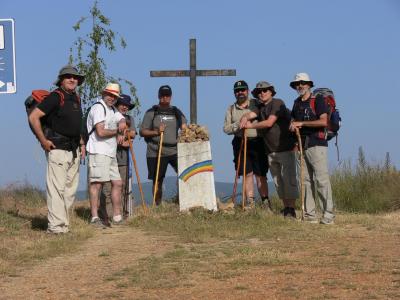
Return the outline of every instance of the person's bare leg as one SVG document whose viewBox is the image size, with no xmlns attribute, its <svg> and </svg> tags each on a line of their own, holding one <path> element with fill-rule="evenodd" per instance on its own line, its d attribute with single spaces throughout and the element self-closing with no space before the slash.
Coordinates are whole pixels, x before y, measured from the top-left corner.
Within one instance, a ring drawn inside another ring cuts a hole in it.
<svg viewBox="0 0 400 300">
<path fill-rule="evenodd" d="M 245 180 L 246 195 L 248 202 L 249 200 L 248 204 L 250 204 L 252 200 L 253 202 L 254 200 L 254 187 L 253 172 L 251 172 L 246 175 Z"/>
<path fill-rule="evenodd" d="M 262 199 L 267 198 L 268 198 L 268 191 L 267 178 L 264 176 L 255 175 L 256 179 L 257 188 L 260 196 Z"/>
<path fill-rule="evenodd" d="M 91 211 L 92 218 L 98 217 L 99 199 L 99 194 L 102 184 L 103 183 L 97 182 L 93 182 L 95 183 L 90 183 L 89 190 L 89 199 Z"/>
<path fill-rule="evenodd" d="M 113 206 L 113 217 L 122 215 L 121 214 L 121 197 L 122 181 L 120 180 L 111 180 L 111 186 L 112 184 L 111 193 L 111 198 Z"/>
</svg>

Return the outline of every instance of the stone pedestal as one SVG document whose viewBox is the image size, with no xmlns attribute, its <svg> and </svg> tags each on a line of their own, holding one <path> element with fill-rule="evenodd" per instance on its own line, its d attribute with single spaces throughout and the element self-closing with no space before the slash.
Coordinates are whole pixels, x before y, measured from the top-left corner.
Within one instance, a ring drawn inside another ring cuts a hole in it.
<svg viewBox="0 0 400 300">
<path fill-rule="evenodd" d="M 210 141 L 204 142 L 178 143 L 178 169 L 179 195 L 180 211 L 185 211 L 193 207 L 203 207 L 207 209 L 216 211 L 217 209 L 214 178 L 211 151 Z"/>
</svg>

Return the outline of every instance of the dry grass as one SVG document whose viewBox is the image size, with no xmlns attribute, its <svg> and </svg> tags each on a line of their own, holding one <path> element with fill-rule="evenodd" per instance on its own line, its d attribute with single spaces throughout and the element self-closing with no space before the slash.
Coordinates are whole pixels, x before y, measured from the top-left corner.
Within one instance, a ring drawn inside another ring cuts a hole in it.
<svg viewBox="0 0 400 300">
<path fill-rule="evenodd" d="M 12 276 L 17 274 L 18 269 L 35 263 L 73 250 L 83 241 L 92 236 L 92 231 L 88 228 L 86 220 L 76 214 L 72 214 L 71 221 L 72 232 L 64 235 L 50 235 L 46 234 L 47 223 L 45 198 L 42 192 L 38 189 L 27 185 L 21 186 L 12 186 L 0 191 L 0 274 Z"/>
</svg>

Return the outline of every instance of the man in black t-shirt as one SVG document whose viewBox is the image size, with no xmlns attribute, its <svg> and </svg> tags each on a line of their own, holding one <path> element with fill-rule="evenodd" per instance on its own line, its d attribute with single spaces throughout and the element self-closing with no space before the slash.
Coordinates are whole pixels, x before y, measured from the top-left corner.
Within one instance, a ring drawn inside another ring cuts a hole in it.
<svg viewBox="0 0 400 300">
<path fill-rule="evenodd" d="M 322 212 L 322 217 L 319 223 L 328 225 L 334 223 L 334 206 L 328 168 L 326 130 L 328 123 L 328 117 L 329 109 L 327 104 L 322 96 L 313 97 L 311 90 L 313 83 L 307 73 L 298 73 L 290 84 L 291 87 L 296 90 L 299 96 L 294 102 L 292 113 L 292 122 L 290 128 L 293 131 L 299 128 L 303 148 L 305 165 L 304 172 L 305 202 L 305 221 L 312 223 L 317 223 L 315 199 L 318 195 Z M 297 164 L 300 165 L 300 159 Z"/>
<path fill-rule="evenodd" d="M 81 138 L 81 133 L 82 111 L 79 98 L 76 92 L 76 88 L 83 83 L 84 78 L 75 67 L 68 65 L 60 70 L 58 77 L 55 84 L 59 88 L 54 91 L 38 105 L 29 115 L 29 121 L 35 134 L 46 153 L 47 163 L 46 193 L 48 210 L 48 227 L 47 232 L 56 234 L 69 232 L 69 211 L 74 201 L 79 179 L 79 171 L 80 157 L 85 157 L 85 146 Z M 42 128 L 41 119 L 45 121 L 46 127 L 46 135 Z"/>
<path fill-rule="evenodd" d="M 241 128 L 253 128 L 258 129 L 264 140 L 265 147 L 268 154 L 268 162 L 271 173 L 279 198 L 282 199 L 284 206 L 282 213 L 286 217 L 296 218 L 295 207 L 295 201 L 298 196 L 298 192 L 296 178 L 296 164 L 294 150 L 294 141 L 293 134 L 289 131 L 290 119 L 290 114 L 282 100 L 274 97 L 276 93 L 274 86 L 265 81 L 259 81 L 252 93 L 259 101 L 259 105 L 241 118 Z M 247 121 L 256 118 L 260 119 L 258 123 L 252 123 Z"/>
</svg>

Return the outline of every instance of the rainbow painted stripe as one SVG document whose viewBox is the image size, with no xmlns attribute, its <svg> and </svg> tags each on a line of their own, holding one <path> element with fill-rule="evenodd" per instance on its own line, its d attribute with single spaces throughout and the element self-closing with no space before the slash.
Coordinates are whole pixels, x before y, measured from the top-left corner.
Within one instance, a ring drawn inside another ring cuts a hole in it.
<svg viewBox="0 0 400 300">
<path fill-rule="evenodd" d="M 185 182 L 191 177 L 199 173 L 204 172 L 212 172 L 213 170 L 212 160 L 207 160 L 205 161 L 196 163 L 191 166 L 187 168 L 179 175 L 179 179 L 183 180 Z"/>
</svg>

